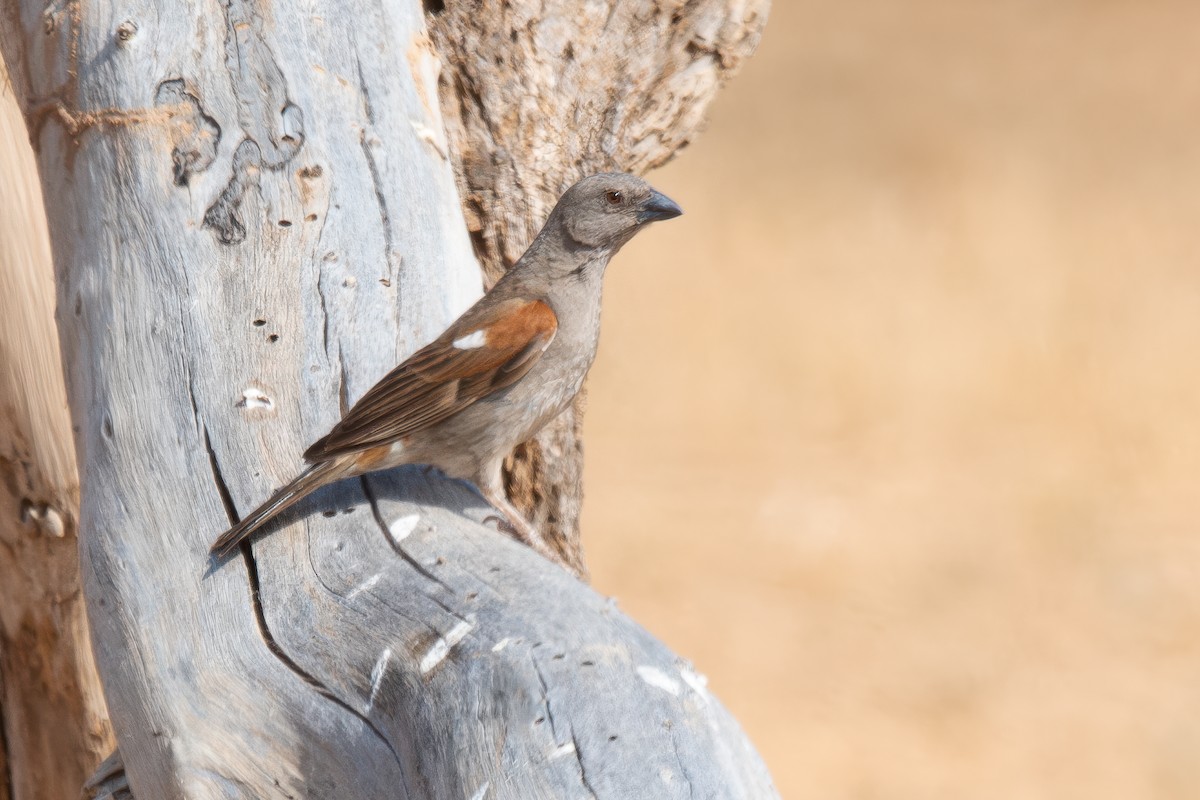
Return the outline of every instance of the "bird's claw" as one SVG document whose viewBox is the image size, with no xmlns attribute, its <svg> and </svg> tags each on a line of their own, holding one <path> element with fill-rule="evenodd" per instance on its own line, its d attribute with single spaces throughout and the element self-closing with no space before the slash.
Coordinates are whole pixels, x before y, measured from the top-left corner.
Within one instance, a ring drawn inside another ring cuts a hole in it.
<svg viewBox="0 0 1200 800">
<path fill-rule="evenodd" d="M 498 514 L 490 514 L 482 520 L 484 525 L 494 522 L 498 530 L 522 541 L 521 533 L 510 521 Z"/>
</svg>

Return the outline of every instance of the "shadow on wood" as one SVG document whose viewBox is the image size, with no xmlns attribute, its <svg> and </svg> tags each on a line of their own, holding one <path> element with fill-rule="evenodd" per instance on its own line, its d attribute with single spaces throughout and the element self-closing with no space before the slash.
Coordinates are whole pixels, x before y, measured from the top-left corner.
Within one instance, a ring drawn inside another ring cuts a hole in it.
<svg viewBox="0 0 1200 800">
<path fill-rule="evenodd" d="M 680 8 L 619 4 L 556 20 L 543 32 L 569 47 L 543 51 L 532 6 L 521 8 L 521 31 L 508 31 L 510 3 L 490 3 L 475 17 L 457 16 L 463 43 L 485 28 L 488 49 L 509 44 L 549 59 L 532 78 L 458 88 L 477 99 L 448 137 L 438 102 L 440 65 L 419 3 L 359 3 L 351 16 L 331 4 L 281 1 L 267 9 L 238 0 L 171 16 L 99 2 L 54 5 L 2 0 L 10 25 L 0 26 L 0 42 L 37 151 L 54 252 L 61 342 L 81 476 L 80 558 L 92 640 L 120 753 L 90 791 L 119 798 L 122 778 L 144 800 L 183 798 L 555 798 L 774 797 L 766 772 L 737 727 L 690 668 L 585 585 L 476 520 L 490 513 L 469 488 L 414 469 L 341 484 L 312 501 L 328 505 L 258 539 L 238 558 L 214 566 L 206 551 L 214 537 L 300 469 L 300 452 L 388 370 L 440 331 L 481 292 L 478 251 L 506 252 L 582 170 L 661 163 L 694 132 L 717 86 L 757 42 L 763 4 L 705 0 Z M 569 541 L 578 507 L 578 452 L 570 435 L 543 452 L 545 472 L 520 485 L 554 484 Z M 496 194 L 479 195 L 489 158 L 461 158 L 468 142 L 488 139 L 497 156 Z M 604 131 L 569 150 L 522 138 L 532 128 L 574 141 L 577 125 Z M 448 71 L 475 80 L 450 41 L 454 26 L 438 28 Z M 608 58 L 638 28 L 655 33 L 637 58 Z M 530 190 L 512 177 L 549 157 L 559 166 Z M 479 132 L 495 107 L 519 109 L 519 125 Z M 507 223 L 480 238 L 480 212 Z M 622 105 L 661 95 L 643 116 Z M 561 63 L 573 90 L 555 95 Z M 638 88 L 623 102 L 611 94 L 617 84 Z M 456 178 L 472 195 L 460 203 Z"/>
</svg>

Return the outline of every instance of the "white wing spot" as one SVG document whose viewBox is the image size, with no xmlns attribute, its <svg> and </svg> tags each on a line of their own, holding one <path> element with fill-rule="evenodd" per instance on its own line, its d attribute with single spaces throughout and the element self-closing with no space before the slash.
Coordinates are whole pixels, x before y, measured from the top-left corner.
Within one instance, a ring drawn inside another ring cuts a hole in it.
<svg viewBox="0 0 1200 800">
<path fill-rule="evenodd" d="M 453 647 L 465 638 L 475 625 L 474 617 L 470 617 L 460 622 L 432 645 L 420 662 L 419 669 L 421 674 L 426 674 L 445 659 Z"/>
<path fill-rule="evenodd" d="M 637 667 L 637 671 L 642 680 L 649 685 L 667 692 L 673 696 L 679 697 L 681 691 L 681 687 L 678 681 L 675 680 L 662 671 L 655 667 L 642 665 Z"/>
<path fill-rule="evenodd" d="M 413 533 L 420 521 L 420 514 L 412 514 L 404 516 L 398 518 L 389 524 L 388 531 L 392 539 L 393 543 L 398 543 L 406 538 Z"/>
<path fill-rule="evenodd" d="M 453 346 L 457 349 L 463 350 L 480 348 L 484 346 L 486 342 L 486 331 L 481 329 L 457 339 L 453 341 Z"/>
</svg>

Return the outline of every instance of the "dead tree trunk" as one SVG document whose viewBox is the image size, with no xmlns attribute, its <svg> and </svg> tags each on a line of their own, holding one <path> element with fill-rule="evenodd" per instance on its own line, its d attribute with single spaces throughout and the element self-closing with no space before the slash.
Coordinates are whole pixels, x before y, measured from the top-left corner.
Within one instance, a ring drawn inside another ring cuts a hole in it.
<svg viewBox="0 0 1200 800">
<path fill-rule="evenodd" d="M 49 243 L 37 180 L 22 121 L 11 93 L 0 89 L 0 752 L 0 795 L 0 800 L 58 800 L 72 795 L 113 743 L 87 637 L 77 554 L 78 483 L 53 313 L 54 303 Z M 0 69 L 0 87 L 8 84 Z"/>
<path fill-rule="evenodd" d="M 62 348 L 82 481 L 81 556 L 93 643 L 129 786 L 140 797 L 361 797 L 448 798 L 775 796 L 767 774 L 738 728 L 689 667 L 584 585 L 478 522 L 487 512 L 471 489 L 416 468 L 344 483 L 312 497 L 286 525 L 223 565 L 207 560 L 207 542 L 297 469 L 300 451 L 391 366 L 436 334 L 481 290 L 480 258 L 492 274 L 519 253 L 556 195 L 575 178 L 600 168 L 642 169 L 664 160 L 692 135 L 719 82 L 753 49 L 766 9 L 757 2 L 472 4 L 363 3 L 351 10 L 326 2 L 174 6 L 4 0 L 3 50 L 37 150 L 54 248 Z M 576 556 L 579 471 L 576 426 L 569 420 L 514 462 L 511 487 Z"/>
</svg>

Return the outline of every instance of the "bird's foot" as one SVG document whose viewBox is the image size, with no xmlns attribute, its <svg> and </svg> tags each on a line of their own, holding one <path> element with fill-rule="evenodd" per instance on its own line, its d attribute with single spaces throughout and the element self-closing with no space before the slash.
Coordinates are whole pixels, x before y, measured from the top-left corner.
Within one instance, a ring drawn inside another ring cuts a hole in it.
<svg viewBox="0 0 1200 800">
<path fill-rule="evenodd" d="M 580 580 L 585 580 L 585 574 L 576 566 L 567 561 L 562 554 L 552 547 L 536 528 L 519 513 L 516 508 L 506 501 L 498 502 L 493 498 L 487 498 L 499 513 L 489 515 L 483 519 L 484 524 L 495 521 L 497 529 L 529 547 L 550 561 L 561 566 Z"/>
<path fill-rule="evenodd" d="M 522 537 L 517 528 L 506 518 L 498 514 L 490 514 L 482 520 L 483 524 L 495 523 L 496 529 L 507 534 L 513 538 L 528 544 Z"/>
</svg>

